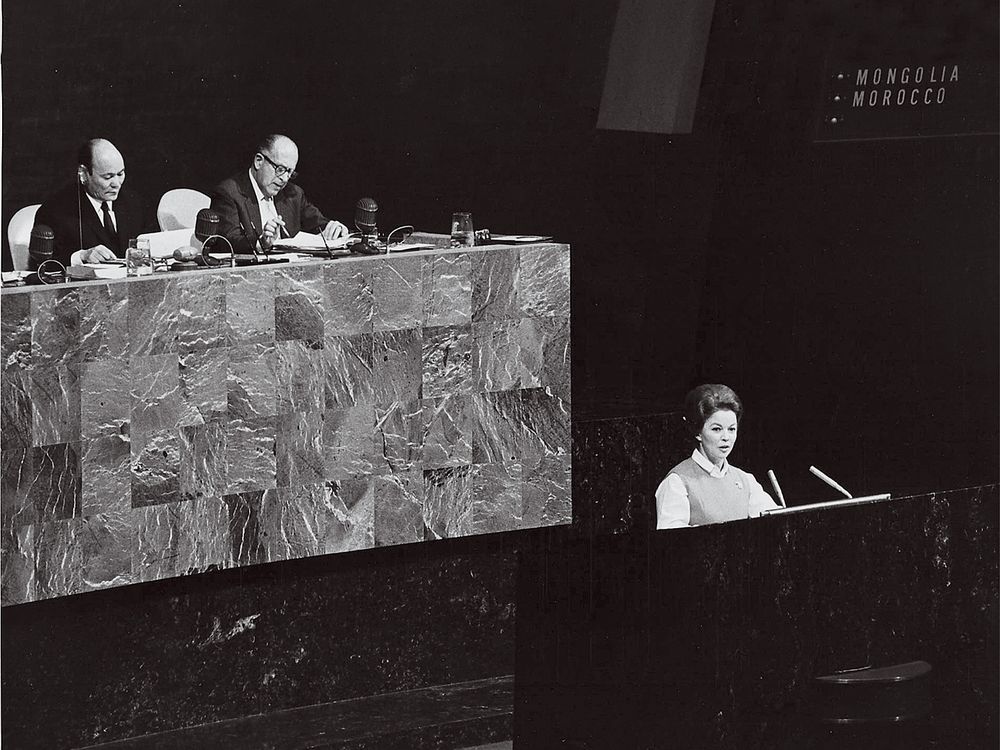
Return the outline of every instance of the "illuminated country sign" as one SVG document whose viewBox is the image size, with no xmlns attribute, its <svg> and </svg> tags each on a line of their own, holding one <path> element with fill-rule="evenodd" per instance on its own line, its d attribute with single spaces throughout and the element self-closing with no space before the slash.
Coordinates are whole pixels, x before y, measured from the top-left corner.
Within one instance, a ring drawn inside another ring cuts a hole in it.
<svg viewBox="0 0 1000 750">
<path fill-rule="evenodd" d="M 975 60 L 924 61 L 910 60 L 828 64 L 816 124 L 814 141 L 832 141 L 990 134 L 997 132 L 997 72 L 995 63 Z"/>
</svg>

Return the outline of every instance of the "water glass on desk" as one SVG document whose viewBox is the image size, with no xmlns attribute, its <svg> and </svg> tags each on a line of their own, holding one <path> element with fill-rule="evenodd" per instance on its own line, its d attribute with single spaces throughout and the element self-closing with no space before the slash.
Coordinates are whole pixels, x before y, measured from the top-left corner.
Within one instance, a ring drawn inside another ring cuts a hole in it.
<svg viewBox="0 0 1000 750">
<path fill-rule="evenodd" d="M 128 249 L 126 255 L 127 276 L 138 276 L 151 274 L 153 270 L 150 249 L 150 244 L 148 239 L 130 239 Z"/>
<path fill-rule="evenodd" d="M 471 212 L 455 212 L 452 217 L 450 247 L 471 247 L 475 245 L 475 233 L 473 225 Z"/>
</svg>

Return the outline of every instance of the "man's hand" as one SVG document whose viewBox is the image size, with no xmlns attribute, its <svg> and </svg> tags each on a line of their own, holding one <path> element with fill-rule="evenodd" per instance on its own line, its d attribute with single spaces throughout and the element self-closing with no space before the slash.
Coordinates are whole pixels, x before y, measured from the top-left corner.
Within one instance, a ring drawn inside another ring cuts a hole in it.
<svg viewBox="0 0 1000 750">
<path fill-rule="evenodd" d="M 337 239 L 348 235 L 349 231 L 345 225 L 338 221 L 330 220 L 323 229 L 322 232 L 323 237 L 328 240 Z"/>
<path fill-rule="evenodd" d="M 281 228 L 285 225 L 279 216 L 277 219 L 269 219 L 264 225 L 260 240 L 262 247 L 266 249 L 270 248 L 273 244 L 280 236 Z"/>
<path fill-rule="evenodd" d="M 99 245 L 81 251 L 81 261 L 84 263 L 97 263 L 118 258 L 116 254 L 107 247 L 103 245 Z"/>
</svg>

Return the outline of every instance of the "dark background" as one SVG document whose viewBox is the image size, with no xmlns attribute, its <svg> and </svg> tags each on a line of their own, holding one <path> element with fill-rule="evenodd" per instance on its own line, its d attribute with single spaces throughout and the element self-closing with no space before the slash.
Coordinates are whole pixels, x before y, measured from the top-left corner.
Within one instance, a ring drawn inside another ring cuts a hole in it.
<svg viewBox="0 0 1000 750">
<path fill-rule="evenodd" d="M 323 0 L 160 2 L 54 0 L 42 3 L 3 2 L 3 221 L 73 176 L 76 145 L 91 134 L 111 138 L 127 156 L 128 184 L 154 204 L 164 190 L 183 185 L 203 190 L 242 167 L 257 136 L 272 129 L 290 134 L 300 145 L 300 183 L 329 214 L 349 221 L 356 198 L 370 194 L 381 204 L 384 228 L 407 222 L 429 231 L 446 231 L 450 212 L 464 208 L 493 232 L 546 233 L 573 244 L 573 380 L 575 420 L 671 411 L 696 381 L 726 381 L 743 396 L 748 412 L 735 462 L 759 475 L 774 467 L 793 503 L 834 496 L 804 471 L 813 462 L 856 492 L 914 491 L 995 481 L 998 474 L 998 159 L 996 135 L 813 144 L 828 57 L 855 49 L 934 63 L 927 49 L 950 49 L 961 61 L 997 61 L 996 6 L 988 2 L 819 2 L 717 0 L 692 134 L 676 136 L 600 131 L 595 126 L 617 1 L 540 0 L 524 8 L 503 2 L 327 2 Z M 996 92 L 977 105 L 996 123 Z"/>
</svg>

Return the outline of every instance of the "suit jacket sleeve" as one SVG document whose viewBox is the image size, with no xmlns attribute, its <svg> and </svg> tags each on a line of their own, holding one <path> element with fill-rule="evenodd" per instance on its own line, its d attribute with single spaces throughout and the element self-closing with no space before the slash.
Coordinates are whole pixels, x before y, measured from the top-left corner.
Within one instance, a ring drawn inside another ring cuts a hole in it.
<svg viewBox="0 0 1000 750">
<path fill-rule="evenodd" d="M 250 230 L 249 217 L 245 216 L 244 199 L 234 179 L 228 179 L 217 185 L 211 195 L 211 209 L 220 216 L 219 234 L 226 237 L 232 245 L 235 252 L 240 253 L 249 253 L 253 251 Z"/>
<path fill-rule="evenodd" d="M 317 233 L 321 231 L 329 221 L 315 205 L 311 203 L 302 191 L 301 198 L 300 221 L 302 230 L 306 232 Z"/>
</svg>

